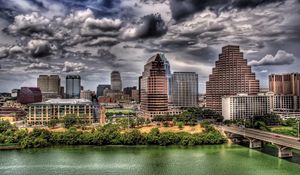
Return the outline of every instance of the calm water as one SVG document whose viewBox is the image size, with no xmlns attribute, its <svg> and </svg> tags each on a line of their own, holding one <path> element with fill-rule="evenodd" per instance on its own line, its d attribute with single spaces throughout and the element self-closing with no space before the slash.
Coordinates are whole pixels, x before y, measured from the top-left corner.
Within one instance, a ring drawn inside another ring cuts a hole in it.
<svg viewBox="0 0 300 175">
<path fill-rule="evenodd" d="M 187 148 L 177 147 L 138 146 L 132 147 L 119 146 L 99 147 L 90 147 L 86 146 L 74 147 L 62 147 L 22 150 L 4 151 L 0 151 L 0 175 L 56 175 L 60 174 L 69 175 L 102 175 L 106 174 L 137 175 L 177 175 L 190 174 L 201 175 L 300 175 L 300 164 L 290 162 L 286 160 L 279 159 L 273 156 L 243 147 L 235 145 L 220 145 L 218 146 L 203 146 Z"/>
</svg>

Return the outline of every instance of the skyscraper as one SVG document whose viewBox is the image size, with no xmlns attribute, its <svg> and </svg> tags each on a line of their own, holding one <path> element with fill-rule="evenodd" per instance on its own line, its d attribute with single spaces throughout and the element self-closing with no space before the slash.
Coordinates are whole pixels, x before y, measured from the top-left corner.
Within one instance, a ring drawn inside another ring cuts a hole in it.
<svg viewBox="0 0 300 175">
<path fill-rule="evenodd" d="M 102 96 L 104 96 L 104 93 L 103 93 L 106 88 L 109 89 L 111 89 L 111 85 L 107 85 L 99 84 L 97 87 L 97 97 Z"/>
<path fill-rule="evenodd" d="M 66 78 L 66 98 L 80 98 L 81 84 L 81 79 L 79 75 L 68 75 Z"/>
<path fill-rule="evenodd" d="M 172 77 L 170 64 L 168 60 L 167 59 L 164 54 L 159 54 L 164 63 L 164 67 L 166 75 L 167 81 L 168 96 L 168 100 L 170 104 L 172 100 Z"/>
<path fill-rule="evenodd" d="M 164 61 L 161 56 L 162 55 L 158 54 L 153 56 L 147 61 L 147 63 L 144 67 L 144 72 L 142 73 L 141 84 L 141 108 L 143 112 L 144 112 L 146 117 L 152 117 L 156 115 L 162 115 L 168 112 L 168 97 L 167 80 L 166 73 L 164 65 Z"/>
<path fill-rule="evenodd" d="M 45 98 L 49 98 L 51 97 L 56 98 L 61 95 L 60 83 L 60 79 L 58 75 L 40 75 L 37 80 L 37 86 L 40 88 L 42 93 Z"/>
<path fill-rule="evenodd" d="M 273 74 L 269 76 L 269 90 L 273 92 L 277 95 L 289 95 L 300 96 L 300 73 L 291 73 L 287 74 L 283 74 L 281 75 L 275 74 Z"/>
<path fill-rule="evenodd" d="M 194 72 L 174 72 L 173 76 L 172 77 L 172 103 L 174 106 L 181 107 L 197 107 L 198 105 L 198 75 Z"/>
<path fill-rule="evenodd" d="M 122 82 L 120 73 L 117 71 L 113 71 L 111 74 L 111 89 L 114 91 L 122 91 Z"/>
<path fill-rule="evenodd" d="M 212 75 L 209 75 L 209 80 L 206 84 L 206 100 L 207 108 L 214 110 L 220 113 L 222 112 L 222 96 L 227 95 L 236 95 L 239 93 L 245 93 L 249 95 L 256 95 L 259 91 L 259 82 L 256 78 L 255 73 L 251 72 L 251 67 L 247 65 L 247 60 L 243 58 L 243 54 L 240 50 L 239 46 L 228 45 L 222 48 L 222 52 L 219 56 L 219 60 L 217 61 L 215 66 L 212 71 Z"/>
</svg>

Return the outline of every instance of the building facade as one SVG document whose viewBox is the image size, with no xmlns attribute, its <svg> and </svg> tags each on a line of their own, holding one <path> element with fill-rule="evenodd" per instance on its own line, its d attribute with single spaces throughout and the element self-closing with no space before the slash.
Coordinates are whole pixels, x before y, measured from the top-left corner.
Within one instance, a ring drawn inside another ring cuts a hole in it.
<svg viewBox="0 0 300 175">
<path fill-rule="evenodd" d="M 78 75 L 68 75 L 66 78 L 66 98 L 78 98 L 76 99 L 80 98 L 81 84 L 81 77 Z"/>
<path fill-rule="evenodd" d="M 111 90 L 116 91 L 122 91 L 122 82 L 120 72 L 116 71 L 113 71 L 111 74 Z"/>
<path fill-rule="evenodd" d="M 219 60 L 216 63 L 211 75 L 209 75 L 209 80 L 206 84 L 206 104 L 208 108 L 220 113 L 222 112 L 222 96 L 229 95 L 235 95 L 239 93 L 243 93 L 251 95 L 256 95 L 259 91 L 259 82 L 256 78 L 255 74 L 251 71 L 251 67 L 247 65 L 247 60 L 243 58 L 243 54 L 240 50 L 239 46 L 233 46 L 229 45 L 222 48 L 222 52 L 219 56 Z"/>
<path fill-rule="evenodd" d="M 107 89 L 111 89 L 111 85 L 107 85 L 99 84 L 97 87 L 97 97 L 104 96 L 104 91 L 107 87 Z"/>
<path fill-rule="evenodd" d="M 300 96 L 300 73 L 290 73 L 288 74 L 284 74 L 280 75 L 276 74 L 269 75 L 269 90 L 273 92 L 277 95 L 287 95 Z"/>
<path fill-rule="evenodd" d="M 21 87 L 20 92 L 17 98 L 17 102 L 23 104 L 27 104 L 41 102 L 42 100 L 42 94 L 40 88 L 34 87 Z"/>
<path fill-rule="evenodd" d="M 82 90 L 80 93 L 80 99 L 86 99 L 92 101 L 92 99 L 94 92 L 89 90 Z"/>
<path fill-rule="evenodd" d="M 267 94 L 252 95 L 242 94 L 237 94 L 239 95 L 229 96 L 224 96 L 222 99 L 222 114 L 224 118 L 224 120 L 228 120 L 249 119 L 254 116 L 263 116 L 272 112 L 272 105 L 271 96 Z"/>
<path fill-rule="evenodd" d="M 44 99 L 52 98 L 56 98 L 61 97 L 61 89 L 60 83 L 61 81 L 59 76 L 57 75 L 39 75 L 38 79 L 37 80 L 37 86 L 40 88 L 43 95 Z"/>
<path fill-rule="evenodd" d="M 161 56 L 162 55 L 158 54 L 153 56 L 147 61 L 147 63 L 144 67 L 144 71 L 142 75 L 141 82 L 141 109 L 144 113 L 145 118 L 146 117 L 152 117 L 156 115 L 162 115 L 168 112 L 168 88 L 167 84 L 168 80 L 167 79 L 164 65 L 164 61 Z"/>
<path fill-rule="evenodd" d="M 47 126 L 50 120 L 53 119 L 62 119 L 68 114 L 74 114 L 83 119 L 87 123 L 92 123 L 94 120 L 94 111 L 93 106 L 91 101 L 83 99 L 52 99 L 45 102 L 39 103 L 34 103 L 29 105 L 28 108 L 28 113 L 26 119 L 26 121 L 27 125 L 35 127 L 36 126 Z"/>
<path fill-rule="evenodd" d="M 17 98 L 18 94 L 19 96 L 20 90 L 21 89 L 12 89 L 11 93 L 11 97 L 16 98 Z"/>
<path fill-rule="evenodd" d="M 197 107 L 198 105 L 198 75 L 194 72 L 174 72 L 172 76 L 172 105 L 178 107 Z"/>
</svg>

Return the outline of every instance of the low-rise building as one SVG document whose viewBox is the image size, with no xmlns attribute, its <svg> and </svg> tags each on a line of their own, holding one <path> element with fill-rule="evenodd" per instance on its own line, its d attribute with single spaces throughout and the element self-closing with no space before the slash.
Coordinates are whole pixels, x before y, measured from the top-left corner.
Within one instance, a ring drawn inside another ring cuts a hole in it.
<svg viewBox="0 0 300 175">
<path fill-rule="evenodd" d="M 265 93 L 261 94 L 255 95 L 240 94 L 232 96 L 224 96 L 222 99 L 222 114 L 224 118 L 224 120 L 233 120 L 249 118 L 255 116 L 263 116 L 269 113 L 271 113 L 271 106 L 272 102 L 270 96 L 271 98 L 271 94 Z"/>
<path fill-rule="evenodd" d="M 47 126 L 49 121 L 52 119 L 61 119 L 67 115 L 68 114 L 74 114 L 80 117 L 88 123 L 92 123 L 94 120 L 94 111 L 92 103 L 90 100 L 82 99 L 52 99 L 45 102 L 29 104 L 28 107 L 28 113 L 26 123 L 30 126 Z"/>
</svg>

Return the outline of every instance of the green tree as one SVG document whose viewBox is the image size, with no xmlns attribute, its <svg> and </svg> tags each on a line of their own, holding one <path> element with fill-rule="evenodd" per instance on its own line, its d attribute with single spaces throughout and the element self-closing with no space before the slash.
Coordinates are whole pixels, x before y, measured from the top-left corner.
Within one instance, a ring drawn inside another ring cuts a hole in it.
<svg viewBox="0 0 300 175">
<path fill-rule="evenodd" d="M 53 128 L 59 123 L 59 120 L 57 119 L 51 119 L 48 124 L 48 127 Z"/>
<path fill-rule="evenodd" d="M 75 126 L 77 123 L 77 116 L 73 114 L 68 114 L 64 117 L 63 121 L 64 125 L 65 128 L 69 128 Z"/>
<path fill-rule="evenodd" d="M 14 125 L 11 125 L 9 121 L 5 120 L 0 120 L 0 133 L 6 132 L 7 130 L 15 128 L 12 126 Z"/>
</svg>

